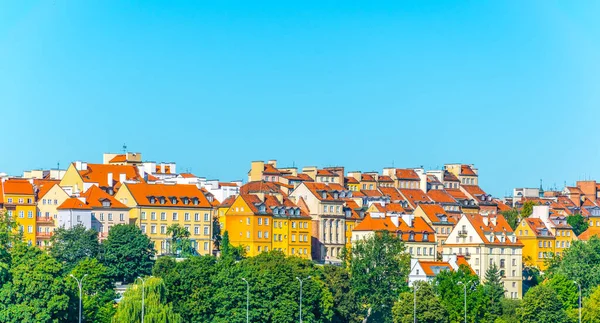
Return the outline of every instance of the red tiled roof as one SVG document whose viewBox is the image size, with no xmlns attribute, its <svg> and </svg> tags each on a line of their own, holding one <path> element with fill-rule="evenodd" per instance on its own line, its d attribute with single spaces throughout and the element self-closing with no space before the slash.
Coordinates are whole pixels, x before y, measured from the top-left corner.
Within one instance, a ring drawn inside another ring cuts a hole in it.
<svg viewBox="0 0 600 323">
<path fill-rule="evenodd" d="M 132 165 L 122 165 L 100 164 L 87 164 L 87 169 L 78 171 L 84 182 L 91 183 L 98 183 L 99 186 L 108 187 L 108 174 L 112 172 L 113 180 L 113 185 L 120 181 L 120 175 L 125 174 L 126 180 L 144 181 L 139 174 L 137 167 Z"/>
<path fill-rule="evenodd" d="M 33 185 L 27 180 L 23 179 L 16 179 L 12 178 L 7 180 L 3 183 L 3 187 L 4 195 L 34 195 Z"/>
<path fill-rule="evenodd" d="M 396 169 L 395 174 L 396 178 L 400 180 L 420 180 L 420 178 L 418 174 L 412 169 Z"/>
<path fill-rule="evenodd" d="M 281 175 L 281 172 L 276 168 L 273 165 L 269 164 L 265 164 L 264 167 L 263 174 L 274 175 Z"/>
<path fill-rule="evenodd" d="M 198 189 L 196 185 L 180 184 L 166 184 L 126 183 L 125 185 L 132 194 L 138 205 L 158 207 L 172 207 L 174 206 L 181 207 L 208 208 L 212 206 L 200 189 Z M 189 204 L 184 204 L 182 200 L 183 196 L 190 199 Z M 165 203 L 160 205 L 159 197 L 165 197 Z M 193 197 L 198 199 L 198 204 L 194 205 L 192 202 Z M 149 197 L 155 197 L 155 203 L 150 203 Z M 171 197 L 175 197 L 176 199 L 175 204 L 172 204 Z"/>
<path fill-rule="evenodd" d="M 441 203 L 456 204 L 457 202 L 453 197 L 444 190 L 440 190 L 429 190 L 427 193 L 430 199 L 437 203 Z"/>
<path fill-rule="evenodd" d="M 459 267 L 461 266 L 465 266 L 468 267 L 472 274 L 475 274 L 475 272 L 467 261 L 464 255 L 457 255 L 457 259 L 456 262 Z"/>
<path fill-rule="evenodd" d="M 450 188 L 444 190 L 455 199 L 462 200 L 468 200 L 469 198 L 459 189 L 448 189 Z"/>
<path fill-rule="evenodd" d="M 600 237 L 600 227 L 589 227 L 588 229 L 583 232 L 578 236 L 579 240 L 586 241 L 588 241 L 592 236 L 596 236 Z"/>
<path fill-rule="evenodd" d="M 128 161 L 125 154 L 118 154 L 109 161 L 109 163 L 124 162 Z"/>
<path fill-rule="evenodd" d="M 92 210 L 92 207 L 86 204 L 86 203 L 82 201 L 77 198 L 69 198 L 63 202 L 57 209 L 61 210 L 64 209 L 73 209 L 88 210 Z"/>
<path fill-rule="evenodd" d="M 384 195 L 390 198 L 391 201 L 403 201 L 404 199 L 400 193 L 396 188 L 392 187 L 379 187 L 379 191 Z"/>
<path fill-rule="evenodd" d="M 41 181 L 37 181 L 36 186 L 38 189 L 38 191 L 37 195 L 38 199 L 46 195 L 51 188 L 55 186 L 53 185 L 58 185 L 60 181 L 54 180 L 39 180 Z"/>
<path fill-rule="evenodd" d="M 193 175 L 195 174 L 187 173 L 182 173 L 179 175 L 183 178 L 197 178 L 197 176 Z"/>
<path fill-rule="evenodd" d="M 108 194 L 101 189 L 95 185 L 92 185 L 88 190 L 81 195 L 81 197 L 85 197 L 87 205 L 93 208 L 103 208 L 102 201 L 107 200 L 110 202 L 110 208 L 121 209 L 128 209 L 128 207 L 114 198 L 114 197 Z"/>
<path fill-rule="evenodd" d="M 462 188 L 466 191 L 472 196 L 481 195 L 485 195 L 486 193 L 477 185 L 462 185 Z"/>
<path fill-rule="evenodd" d="M 426 261 L 420 260 L 419 263 L 425 274 L 429 277 L 433 277 L 437 274 L 436 273 L 433 268 L 436 267 L 441 267 L 440 270 L 444 270 L 442 268 L 446 270 L 452 271 L 452 267 L 451 266 L 448 262 L 436 261 Z"/>
<path fill-rule="evenodd" d="M 469 165 L 461 165 L 461 175 L 472 176 L 477 176 L 477 175 L 472 169 Z"/>
<path fill-rule="evenodd" d="M 303 185 L 305 185 L 310 192 L 318 199 L 322 201 L 343 201 L 338 194 L 338 199 L 335 199 L 332 191 L 336 190 L 337 191 L 343 191 L 347 189 L 338 184 L 330 184 L 328 185 L 323 183 L 311 182 L 304 182 Z M 325 196 L 323 196 L 323 192 L 325 192 Z"/>
<path fill-rule="evenodd" d="M 375 179 L 373 176 L 374 175 L 368 174 L 361 174 L 361 181 L 371 182 L 372 180 L 374 183 Z"/>
<path fill-rule="evenodd" d="M 412 208 L 416 208 L 417 204 L 424 202 L 431 202 L 432 200 L 428 197 L 426 193 L 419 189 L 401 189 L 399 190 L 402 195 L 408 201 Z"/>
<path fill-rule="evenodd" d="M 229 182 L 219 182 L 219 186 L 236 187 L 239 185 L 237 183 Z"/>
<path fill-rule="evenodd" d="M 264 193 L 267 194 L 280 194 L 285 195 L 281 188 L 281 184 L 280 183 L 261 181 L 252 181 L 254 182 L 249 182 L 245 184 L 240 187 L 240 194 Z"/>
<path fill-rule="evenodd" d="M 318 169 L 316 173 L 318 177 L 319 176 L 336 176 L 336 174 L 328 170 L 324 169 Z"/>
<path fill-rule="evenodd" d="M 444 181 L 451 182 L 460 182 L 458 178 L 452 173 L 448 171 L 444 171 Z"/>
<path fill-rule="evenodd" d="M 230 207 L 233 203 L 235 201 L 236 197 L 237 196 L 233 195 L 225 199 L 219 206 L 220 207 Z"/>
<path fill-rule="evenodd" d="M 356 178 L 352 177 L 345 177 L 345 182 L 348 184 L 359 184 L 359 182 Z"/>
<path fill-rule="evenodd" d="M 365 196 L 370 197 L 381 197 L 383 196 L 381 192 L 377 190 L 361 190 L 361 191 Z"/>
<path fill-rule="evenodd" d="M 440 205 L 434 204 L 421 204 L 417 207 L 420 207 L 431 222 L 442 222 L 439 217 L 440 215 L 444 215 L 447 217 L 447 221 L 450 222 L 455 222 L 454 219 L 449 217 L 445 211 Z"/>
<path fill-rule="evenodd" d="M 382 175 L 378 177 L 378 182 L 393 182 L 393 180 L 390 176 Z"/>
</svg>

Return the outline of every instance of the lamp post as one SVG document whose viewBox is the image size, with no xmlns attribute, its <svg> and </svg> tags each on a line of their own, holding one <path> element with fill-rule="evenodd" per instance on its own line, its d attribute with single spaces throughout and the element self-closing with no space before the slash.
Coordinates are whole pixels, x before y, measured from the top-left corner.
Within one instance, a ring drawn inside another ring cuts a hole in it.
<svg viewBox="0 0 600 323">
<path fill-rule="evenodd" d="M 300 288 L 299 307 L 299 322 L 302 323 L 302 294 L 303 280 L 298 277 L 295 278 L 300 282 Z M 311 279 L 311 276 L 309 276 L 304 279 L 308 280 Z"/>
<path fill-rule="evenodd" d="M 467 288 L 467 284 L 462 282 L 458 282 L 457 285 L 463 285 L 464 289 L 464 322 L 467 323 L 467 296 L 466 292 Z"/>
<path fill-rule="evenodd" d="M 576 281 L 572 281 L 578 286 L 579 290 L 579 323 L 581 323 L 582 319 L 582 315 L 581 298 L 581 284 Z"/>
<path fill-rule="evenodd" d="M 141 323 L 144 323 L 145 304 L 145 280 L 141 277 L 137 277 L 136 281 L 138 279 L 142 281 L 142 301 L 141 318 Z M 152 277 L 151 275 L 150 277 Z"/>
<path fill-rule="evenodd" d="M 246 311 L 246 322 L 249 323 L 249 282 L 244 278 L 241 279 L 246 283 L 247 287 L 247 292 Z"/>
<path fill-rule="evenodd" d="M 416 282 L 417 281 L 413 282 L 414 300 L 414 307 L 413 311 L 414 319 L 414 323 L 417 323 L 417 319 L 416 312 L 417 298 L 416 294 L 417 288 Z"/>
<path fill-rule="evenodd" d="M 83 280 L 87 275 L 88 274 L 84 274 L 81 279 L 77 279 L 74 275 L 70 274 L 70 278 L 71 277 L 76 280 L 77 284 L 78 284 L 79 294 L 79 323 L 81 323 L 82 317 L 82 284 Z"/>
</svg>

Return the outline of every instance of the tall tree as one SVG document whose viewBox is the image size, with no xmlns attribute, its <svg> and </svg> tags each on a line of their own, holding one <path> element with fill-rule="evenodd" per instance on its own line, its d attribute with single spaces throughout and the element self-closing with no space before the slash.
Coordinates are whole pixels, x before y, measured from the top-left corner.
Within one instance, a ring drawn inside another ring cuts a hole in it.
<svg viewBox="0 0 600 323">
<path fill-rule="evenodd" d="M 349 275 L 345 269 L 337 266 L 330 265 L 321 266 L 321 274 L 323 281 L 333 296 L 333 314 L 332 323 L 361 323 L 363 318 L 360 307 L 358 305 L 354 291 L 351 287 Z"/>
<path fill-rule="evenodd" d="M 450 322 L 446 310 L 441 304 L 432 287 L 429 283 L 421 281 L 416 281 L 412 289 L 416 288 L 416 321 L 426 323 L 443 323 Z M 405 292 L 401 294 L 399 300 L 394 304 L 392 312 L 394 323 L 410 323 L 414 322 L 414 311 L 415 297 L 414 292 Z"/>
<path fill-rule="evenodd" d="M 180 315 L 174 312 L 171 304 L 166 301 L 166 289 L 161 278 L 147 277 L 144 286 L 144 323 L 178 323 L 182 322 Z M 123 298 L 118 307 L 115 315 L 112 321 L 115 323 L 137 323 L 141 321 L 142 303 L 142 285 L 138 279 L 138 283 L 131 285 L 124 294 Z"/>
<path fill-rule="evenodd" d="M 500 271 L 495 263 L 485 272 L 484 293 L 485 297 L 487 301 L 487 310 L 485 320 L 489 322 L 493 322 L 494 320 L 502 315 L 502 300 L 504 297 L 504 286 L 502 282 L 502 276 Z"/>
<path fill-rule="evenodd" d="M 10 280 L 0 288 L 0 322 L 14 323 L 53 322 L 67 322 L 68 316 L 69 297 L 65 292 L 66 288 L 64 280 L 61 274 L 61 265 L 49 255 L 38 248 L 19 243 L 11 251 L 12 258 L 10 266 Z"/>
<path fill-rule="evenodd" d="M 394 303 L 400 293 L 407 290 L 407 280 L 410 264 L 410 257 L 405 251 L 404 243 L 396 236 L 387 231 L 381 231 L 365 239 L 357 241 L 353 245 L 350 252 L 343 250 L 344 263 L 349 269 L 352 287 L 355 292 L 360 305 L 367 316 L 368 322 L 391 322 L 391 310 Z"/>
<path fill-rule="evenodd" d="M 467 311 L 467 315 L 471 321 L 480 321 L 487 309 L 483 295 L 483 287 L 479 284 L 479 280 L 478 276 L 471 272 L 470 268 L 462 265 L 458 270 L 452 271 L 448 270 L 439 272 L 432 283 L 436 292 L 439 297 L 441 305 L 445 308 L 448 313 L 448 317 L 451 322 L 461 322 L 464 318 L 464 289 L 466 285 L 467 291 L 467 300 L 468 304 Z"/>
<path fill-rule="evenodd" d="M 544 284 L 553 289 L 556 293 L 557 297 L 565 310 L 569 310 L 578 306 L 578 288 L 576 284 L 572 280 L 561 274 L 555 274 L 548 280 Z"/>
<path fill-rule="evenodd" d="M 58 261 L 63 264 L 64 271 L 68 272 L 74 267 L 75 267 L 80 260 L 88 258 L 97 258 L 100 252 L 100 244 L 98 240 L 98 233 L 92 229 L 87 229 L 82 225 L 77 225 L 68 229 L 61 227 L 57 229 L 51 239 L 51 246 L 49 250 L 51 255 Z"/>
<path fill-rule="evenodd" d="M 549 286 L 542 284 L 530 289 L 523 299 L 522 306 L 518 311 L 520 318 L 520 322 L 525 323 L 544 323 L 548 322 L 559 323 L 566 323 L 570 321 L 559 300 L 554 290 Z"/>
<path fill-rule="evenodd" d="M 108 273 L 108 269 L 96 259 L 92 258 L 86 258 L 78 263 L 69 274 L 78 279 L 82 278 L 83 320 L 85 322 L 102 322 L 109 323 L 114 315 L 114 307 L 116 294 Z M 67 285 L 71 290 L 73 295 L 77 295 L 72 300 L 72 309 L 78 312 L 78 289 L 77 283 L 73 277 L 66 277 Z M 73 313 L 70 317 L 76 317 L 77 313 Z"/>
<path fill-rule="evenodd" d="M 520 215 L 518 210 L 514 208 L 511 209 L 506 211 L 501 212 L 501 213 L 504 217 L 510 226 L 514 231 L 517 226 L 520 220 Z"/>
<path fill-rule="evenodd" d="M 221 232 L 221 228 L 220 224 L 219 219 L 217 216 L 213 217 L 212 225 L 212 229 L 213 235 L 212 234 L 214 250 L 216 251 L 220 251 L 221 243 L 222 239 Z"/>
<path fill-rule="evenodd" d="M 10 279 L 10 272 L 9 274 L 11 260 L 10 249 L 17 244 L 22 241 L 22 233 L 17 230 L 17 223 L 13 218 L 8 216 L 8 213 L 0 209 L 0 286 Z"/>
<path fill-rule="evenodd" d="M 587 242 L 577 241 L 573 241 L 570 248 L 566 249 L 562 255 L 562 260 L 552 268 L 551 273 L 556 274 L 560 274 L 572 280 L 578 281 L 581 284 L 584 296 L 588 294 L 590 289 L 600 284 L 600 239 L 596 236 L 592 236 Z"/>
<path fill-rule="evenodd" d="M 574 233 L 578 236 L 585 231 L 589 227 L 588 223 L 584 217 L 580 214 L 573 214 L 575 215 L 571 215 L 567 216 L 567 223 L 572 226 Z"/>
<path fill-rule="evenodd" d="M 189 238 L 190 237 L 190 233 L 186 228 L 179 224 L 171 224 L 167 229 L 167 234 L 171 236 L 171 242 L 170 247 L 172 255 L 177 255 L 183 257 L 188 257 L 196 254 L 196 253 Z"/>
<path fill-rule="evenodd" d="M 135 225 L 130 225 L 120 224 L 112 227 L 107 238 L 103 243 L 104 253 L 103 262 L 108 267 L 109 273 L 114 279 L 126 282 L 133 282 L 136 277 L 150 274 L 154 263 L 152 260 L 155 254 L 153 244 L 147 236 Z"/>
<path fill-rule="evenodd" d="M 521 218 L 528 218 L 533 212 L 533 206 L 536 204 L 532 201 L 526 201 L 523 205 L 521 211 Z"/>
<path fill-rule="evenodd" d="M 595 322 L 600 322 L 600 286 L 596 286 L 596 287 L 592 289 L 590 295 L 583 301 L 582 318 L 582 322 L 590 323 Z"/>
</svg>

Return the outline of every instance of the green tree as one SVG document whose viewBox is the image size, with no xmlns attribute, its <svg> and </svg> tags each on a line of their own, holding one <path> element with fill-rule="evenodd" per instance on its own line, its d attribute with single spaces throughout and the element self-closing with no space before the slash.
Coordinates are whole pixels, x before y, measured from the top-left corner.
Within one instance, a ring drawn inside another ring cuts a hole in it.
<svg viewBox="0 0 600 323">
<path fill-rule="evenodd" d="M 445 308 L 450 322 L 462 322 L 464 319 L 464 287 L 467 286 L 467 315 L 470 322 L 481 321 L 483 314 L 487 309 L 484 301 L 483 292 L 483 288 L 479 283 L 479 279 L 467 266 L 461 266 L 459 270 L 453 271 L 448 270 L 439 272 L 436 276 L 433 282 L 434 289 L 439 297 L 441 305 Z"/>
<path fill-rule="evenodd" d="M 46 253 L 35 247 L 28 246 L 19 242 L 11 251 L 10 278 L 0 289 L 0 322 L 14 323 L 53 322 L 66 322 L 68 316 L 69 296 L 65 293 L 66 287 L 61 272 L 61 264 Z"/>
<path fill-rule="evenodd" d="M 188 257 L 196 254 L 195 250 L 192 245 L 190 238 L 190 232 L 186 228 L 179 224 L 171 224 L 167 229 L 167 234 L 172 236 L 171 237 L 170 251 L 172 255 L 177 255 L 181 257 Z"/>
<path fill-rule="evenodd" d="M 541 274 L 539 268 L 538 268 L 534 266 L 525 266 L 523 269 L 523 293 L 525 294 L 528 290 L 530 288 L 538 285 L 541 281 Z"/>
<path fill-rule="evenodd" d="M 485 272 L 484 295 L 487 302 L 487 310 L 485 320 L 489 322 L 493 322 L 494 320 L 502 315 L 502 300 L 504 297 L 504 286 L 502 282 L 502 275 L 495 263 Z"/>
<path fill-rule="evenodd" d="M 321 268 L 321 274 L 323 281 L 328 288 L 333 298 L 333 316 L 331 322 L 334 323 L 362 323 L 363 316 L 357 302 L 355 292 L 351 289 L 349 274 L 345 268 L 331 265 L 326 265 Z"/>
<path fill-rule="evenodd" d="M 92 229 L 87 229 L 82 225 L 77 225 L 68 229 L 61 227 L 57 229 L 51 239 L 51 246 L 49 250 L 50 254 L 58 261 L 63 264 L 64 271 L 68 272 L 74 267 L 75 267 L 80 260 L 88 258 L 94 258 L 98 257 L 100 250 L 100 244 L 98 241 L 98 233 Z"/>
<path fill-rule="evenodd" d="M 569 310 L 578 306 L 578 288 L 576 284 L 570 279 L 561 274 L 555 274 L 548 280 L 544 284 L 553 289 L 556 293 L 557 297 L 565 310 Z"/>
<path fill-rule="evenodd" d="M 10 249 L 17 244 L 22 241 L 22 233 L 17 230 L 17 223 L 13 218 L 8 216 L 8 213 L 0 209 L 0 286 L 4 285 L 4 283 L 10 279 L 10 266 L 11 260 Z"/>
<path fill-rule="evenodd" d="M 221 243 L 222 239 L 221 232 L 221 228 L 220 224 L 219 219 L 218 217 L 213 217 L 212 226 L 213 232 L 212 236 L 213 240 L 214 251 L 220 251 Z"/>
<path fill-rule="evenodd" d="M 72 318 L 78 316 L 78 287 L 76 281 L 70 275 L 78 279 L 84 277 L 82 281 L 83 319 L 84 322 L 110 322 L 114 313 L 114 302 L 116 295 L 107 268 L 96 259 L 92 258 L 86 258 L 78 263 L 66 279 L 67 285 L 71 290 L 73 295 L 77 295 L 72 300 L 72 304 L 71 308 L 77 312 L 71 314 Z"/>
<path fill-rule="evenodd" d="M 572 226 L 574 233 L 578 236 L 585 231 L 586 231 L 589 225 L 585 218 L 580 214 L 573 214 L 575 215 L 571 215 L 567 216 L 567 223 Z"/>
<path fill-rule="evenodd" d="M 550 272 L 553 274 L 560 274 L 572 280 L 578 281 L 582 287 L 583 295 L 587 295 L 590 289 L 596 286 L 600 285 L 600 239 L 594 235 L 587 242 L 577 241 L 573 241 L 570 247 L 563 252 L 561 261 L 555 265 Z"/>
<path fill-rule="evenodd" d="M 530 289 L 523 299 L 522 306 L 518 311 L 520 318 L 520 322 L 525 323 L 544 323 L 548 322 L 559 323 L 566 323 L 570 321 L 559 300 L 554 290 L 550 287 L 544 284 L 542 284 Z"/>
<path fill-rule="evenodd" d="M 413 289 L 416 288 L 416 316 L 417 322 L 428 323 L 444 323 L 449 322 L 446 309 L 441 304 L 432 287 L 428 282 L 419 281 L 414 284 Z M 394 305 L 392 310 L 393 322 L 396 323 L 410 323 L 414 322 L 414 311 L 415 297 L 414 292 L 405 292 L 401 294 L 399 299 Z"/>
<path fill-rule="evenodd" d="M 176 323 L 183 322 L 179 314 L 174 312 L 171 304 L 167 302 L 165 286 L 161 278 L 147 277 L 144 286 L 144 323 Z M 137 323 L 141 321 L 142 301 L 142 284 L 138 279 L 138 283 L 131 285 L 124 294 L 123 298 L 118 306 L 116 313 L 112 321 L 115 323 Z"/>
<path fill-rule="evenodd" d="M 109 273 L 114 279 L 126 282 L 133 282 L 136 277 L 150 274 L 153 266 L 153 259 L 155 252 L 153 244 L 147 236 L 142 233 L 141 229 L 134 225 L 119 224 L 112 227 L 107 238 L 103 243 L 104 253 L 103 263 L 108 267 Z"/>
<path fill-rule="evenodd" d="M 512 210 L 509 210 L 501 212 L 501 213 L 504 217 L 512 229 L 515 230 L 515 229 L 519 223 L 520 219 L 520 215 L 518 210 L 514 208 L 510 209 Z"/>
<path fill-rule="evenodd" d="M 221 244 L 221 256 L 222 260 L 227 261 L 238 261 L 244 258 L 246 254 L 246 250 L 243 246 L 239 246 L 235 247 L 231 245 L 228 231 L 224 231 L 223 238 Z"/>
<path fill-rule="evenodd" d="M 407 281 L 410 264 L 410 256 L 406 254 L 404 244 L 399 238 L 387 231 L 381 231 L 368 238 L 356 242 L 349 253 L 345 248 L 343 254 L 344 264 L 349 269 L 351 284 L 361 307 L 369 322 L 391 322 L 391 308 L 399 294 L 407 289 Z"/>
<path fill-rule="evenodd" d="M 173 271 L 176 270 L 177 264 L 176 260 L 172 257 L 166 256 L 161 256 L 159 257 L 158 257 L 153 267 L 152 271 L 152 275 L 163 278 L 168 275 Z"/>
<path fill-rule="evenodd" d="M 501 320 L 508 323 L 513 322 L 517 322 L 519 321 L 518 312 L 519 307 L 520 309 L 521 303 L 522 301 L 518 299 L 505 299 L 507 298 L 501 300 L 502 306 L 502 313 Z"/>
<path fill-rule="evenodd" d="M 533 212 L 533 208 L 535 205 L 536 204 L 532 201 L 526 201 L 523 205 L 521 211 L 521 218 L 528 218 Z"/>
<path fill-rule="evenodd" d="M 582 316 L 582 322 L 590 323 L 595 322 L 600 322 L 600 286 L 596 286 L 596 287 L 592 289 L 590 295 L 583 301 Z"/>
</svg>

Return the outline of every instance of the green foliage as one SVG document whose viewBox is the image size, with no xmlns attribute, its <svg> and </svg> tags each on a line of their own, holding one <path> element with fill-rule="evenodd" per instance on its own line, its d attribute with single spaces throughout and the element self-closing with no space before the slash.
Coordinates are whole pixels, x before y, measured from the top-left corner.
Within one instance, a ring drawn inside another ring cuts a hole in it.
<svg viewBox="0 0 600 323">
<path fill-rule="evenodd" d="M 548 322 L 559 323 L 565 323 L 570 322 L 570 320 L 565 312 L 555 291 L 550 287 L 544 284 L 531 288 L 524 298 L 521 307 L 517 311 L 520 317 L 520 322 L 525 323 L 544 323 Z"/>
<path fill-rule="evenodd" d="M 600 286 L 596 286 L 595 288 L 591 290 L 590 296 L 583 300 L 582 317 L 582 322 L 600 322 Z"/>
<path fill-rule="evenodd" d="M 520 215 L 518 210 L 514 208 L 510 210 L 501 212 L 501 213 L 504 217 L 512 229 L 515 230 L 515 229 L 519 223 L 520 219 Z"/>
<path fill-rule="evenodd" d="M 533 208 L 535 205 L 536 204 L 532 201 L 526 201 L 523 205 L 521 211 L 521 218 L 528 218 L 533 212 Z"/>
<path fill-rule="evenodd" d="M 571 247 L 563 252 L 562 259 L 551 272 L 554 274 L 560 274 L 570 279 L 579 282 L 582 286 L 583 295 L 587 295 L 590 289 L 596 286 L 600 285 L 600 239 L 594 235 L 587 242 L 577 241 L 573 241 Z"/>
<path fill-rule="evenodd" d="M 430 323 L 445 323 L 449 321 L 446 309 L 441 304 L 440 300 L 436 295 L 432 287 L 428 282 L 419 281 L 414 284 L 413 289 L 416 288 L 416 316 L 417 322 Z M 393 322 L 396 323 L 410 323 L 414 322 L 414 308 L 415 300 L 414 289 L 413 292 L 405 292 L 401 294 L 399 299 L 394 305 L 392 310 Z"/>
<path fill-rule="evenodd" d="M 103 243 L 104 253 L 103 263 L 109 268 L 109 273 L 114 279 L 126 282 L 133 282 L 136 277 L 150 274 L 154 263 L 152 259 L 155 253 L 152 242 L 136 225 L 130 225 L 120 224 L 112 227 L 107 238 Z"/>
<path fill-rule="evenodd" d="M 92 229 L 87 229 L 82 225 L 78 225 L 68 229 L 61 227 L 57 229 L 51 239 L 51 246 L 49 250 L 50 254 L 58 261 L 63 264 L 64 272 L 69 272 L 81 259 L 92 258 L 98 257 L 100 250 L 100 245 L 98 241 L 98 233 Z"/>
<path fill-rule="evenodd" d="M 442 271 L 436 276 L 433 282 L 434 288 L 440 299 L 441 304 L 446 310 L 450 322 L 464 322 L 464 287 L 467 286 L 467 317 L 470 322 L 475 322 L 479 320 L 487 310 L 483 292 L 483 286 L 479 285 L 479 279 L 476 275 L 472 273 L 468 267 L 461 266 L 458 271 Z"/>
<path fill-rule="evenodd" d="M 238 261 L 245 258 L 246 253 L 246 249 L 242 246 L 232 246 L 229 239 L 229 235 L 228 231 L 225 231 L 223 237 L 221 245 L 222 248 L 221 253 L 221 257 L 223 261 Z"/>
<path fill-rule="evenodd" d="M 0 287 L 11 278 L 9 273 L 11 258 L 10 253 L 10 249 L 15 245 L 22 241 L 22 234 L 17 230 L 17 223 L 13 218 L 9 217 L 7 213 L 0 209 Z"/>
<path fill-rule="evenodd" d="M 574 233 L 578 236 L 585 231 L 589 227 L 588 223 L 584 217 L 580 214 L 573 214 L 575 215 L 571 215 L 567 216 L 567 223 L 572 226 Z"/>
<path fill-rule="evenodd" d="M 501 320 L 505 322 L 518 322 L 519 319 L 518 314 L 518 309 L 520 308 L 522 301 L 517 299 L 507 299 L 505 298 L 501 300 L 502 306 L 502 313 Z"/>
<path fill-rule="evenodd" d="M 171 224 L 167 229 L 166 233 L 171 236 L 170 253 L 179 257 L 188 257 L 197 254 L 189 238 L 191 233 L 183 226 L 179 224 Z"/>
<path fill-rule="evenodd" d="M 218 217 L 213 217 L 212 224 L 212 230 L 213 234 L 212 235 L 214 250 L 220 250 L 222 238 L 221 233 L 221 229 L 219 219 Z"/>
<path fill-rule="evenodd" d="M 144 286 L 144 323 L 176 323 L 183 322 L 179 314 L 175 313 L 171 305 L 166 300 L 166 290 L 162 280 L 163 279 L 150 277 L 146 279 Z M 139 279 L 137 283 L 130 286 L 123 296 L 122 300 L 119 304 L 115 315 L 112 322 L 117 323 L 137 323 L 141 321 L 142 303 L 142 284 Z"/>
<path fill-rule="evenodd" d="M 525 293 L 532 287 L 536 286 L 540 283 L 542 278 L 541 277 L 542 275 L 540 271 L 537 267 L 533 266 L 527 266 L 523 268 L 522 276 L 523 274 L 523 293 Z"/>
<path fill-rule="evenodd" d="M 391 322 L 391 308 L 399 294 L 407 289 L 407 280 L 410 264 L 410 257 L 405 251 L 404 243 L 397 237 L 386 231 L 381 231 L 366 239 L 357 241 L 352 247 L 350 252 L 343 251 L 344 262 L 349 270 L 351 284 L 360 305 L 363 309 L 365 315 L 369 313 L 368 322 Z"/>
<path fill-rule="evenodd" d="M 9 272 L 10 278 L 0 289 L 0 322 L 14 323 L 53 322 L 66 322 L 68 313 L 69 297 L 65 292 L 66 288 L 64 280 L 60 274 L 62 267 L 56 260 L 38 248 L 19 243 L 11 251 L 12 259 Z"/>
<path fill-rule="evenodd" d="M 70 274 L 79 279 L 84 277 L 82 282 L 83 304 L 83 322 L 110 322 L 111 318 L 114 314 L 113 306 L 116 295 L 114 291 L 114 287 L 108 274 L 108 269 L 96 259 L 88 258 L 79 262 L 75 267 Z M 78 287 L 75 279 L 69 276 L 67 279 L 67 285 L 76 297 L 73 297 L 71 306 L 76 313 L 72 313 L 71 317 L 78 315 Z"/>
<path fill-rule="evenodd" d="M 495 263 L 485 272 L 484 295 L 487 302 L 486 306 L 487 310 L 486 314 L 483 318 L 488 322 L 493 322 L 494 320 L 502 315 L 502 300 L 504 297 L 504 286 L 502 282 L 501 274 L 498 268 Z"/>
<path fill-rule="evenodd" d="M 363 316 L 357 302 L 355 293 L 350 284 L 350 280 L 348 272 L 343 268 L 331 265 L 326 265 L 321 268 L 320 274 L 326 286 L 328 286 L 330 292 L 333 298 L 333 316 L 331 322 L 334 323 L 341 323 L 345 322 L 352 323 L 358 323 L 362 322 Z"/>
<path fill-rule="evenodd" d="M 557 297 L 565 310 L 567 310 L 578 307 L 578 288 L 576 284 L 570 279 L 561 274 L 555 274 L 543 284 L 553 289 L 557 295 Z"/>
</svg>

